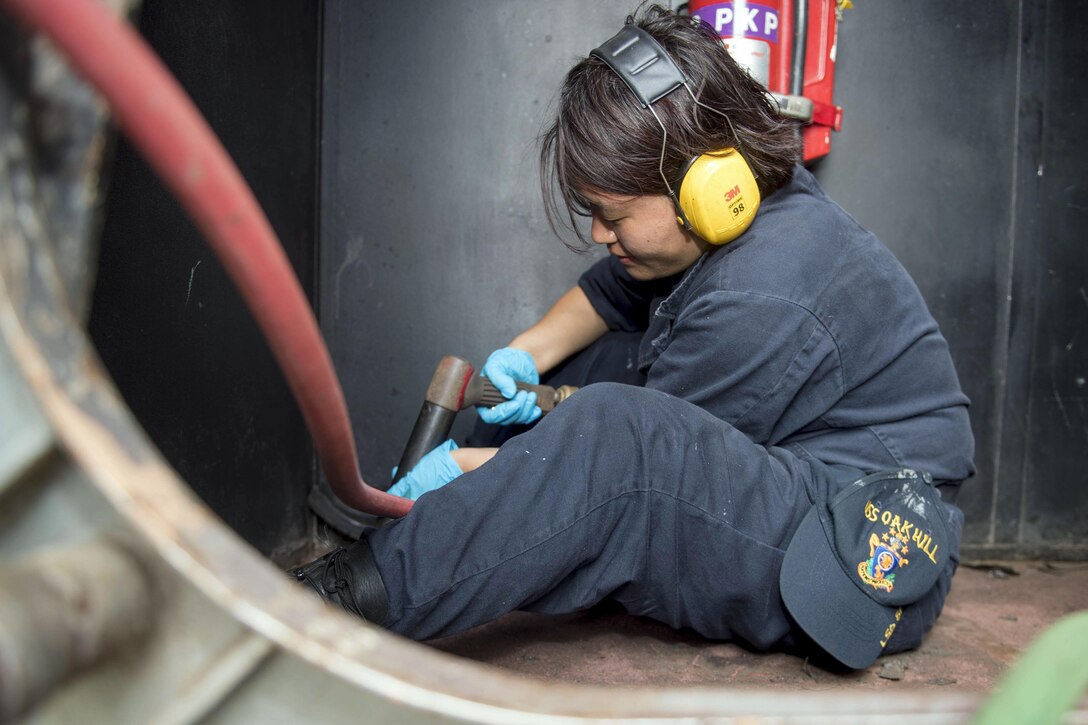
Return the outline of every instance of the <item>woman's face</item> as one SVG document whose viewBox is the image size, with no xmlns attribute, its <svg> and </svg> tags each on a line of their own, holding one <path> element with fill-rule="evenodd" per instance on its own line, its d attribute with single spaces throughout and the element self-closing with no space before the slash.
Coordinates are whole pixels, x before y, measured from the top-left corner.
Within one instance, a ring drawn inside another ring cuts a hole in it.
<svg viewBox="0 0 1088 725">
<path fill-rule="evenodd" d="M 649 280 L 664 278 L 687 269 L 709 248 L 709 244 L 680 225 L 671 199 L 663 195 L 621 196 L 599 192 L 588 192 L 581 195 L 591 203 L 592 216 L 591 237 L 593 242 L 607 246 L 634 279 Z"/>
</svg>

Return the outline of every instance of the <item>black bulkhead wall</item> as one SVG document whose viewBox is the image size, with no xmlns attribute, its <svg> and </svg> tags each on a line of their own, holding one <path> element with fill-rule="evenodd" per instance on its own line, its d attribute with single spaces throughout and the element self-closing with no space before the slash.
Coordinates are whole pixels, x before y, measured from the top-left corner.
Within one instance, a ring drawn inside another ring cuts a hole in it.
<svg viewBox="0 0 1088 725">
<path fill-rule="evenodd" d="M 1088 4 L 1049 0 L 1023 4 L 1021 31 L 1021 91 L 1018 101 L 1018 147 L 1012 253 L 1015 258 L 1010 283 L 1009 379 L 1001 450 L 1005 456 L 997 483 L 992 538 L 997 545 L 1020 554 L 1039 552 L 1085 559 L 1088 552 L 1088 244 L 1088 145 L 1085 141 L 1088 95 L 1083 91 L 1088 80 Z"/>
<path fill-rule="evenodd" d="M 476 362 L 539 316 L 591 260 L 569 254 L 547 233 L 536 187 L 534 142 L 565 68 L 611 33 L 635 3 L 508 0 L 399 5 L 368 2 L 145 3 L 142 28 L 203 109 L 253 185 L 309 291 L 313 292 L 318 84 L 323 94 L 320 300 L 322 323 L 346 388 L 365 477 L 380 481 L 399 456 L 433 367 L 443 354 L 460 354 Z M 1045 0 L 952 4 L 927 0 L 916 3 L 861 3 L 845 13 L 838 41 L 836 101 L 846 108 L 845 127 L 816 171 L 830 194 L 893 249 L 915 277 L 947 337 L 972 409 L 980 474 L 963 488 L 967 551 L 973 555 L 1084 557 L 1088 550 L 1085 379 L 1088 375 L 1088 309 L 1083 248 L 1085 149 L 1076 120 L 1085 116 L 1083 32 L 1088 28 L 1088 5 Z M 175 466 L 229 523 L 265 551 L 302 534 L 313 461 L 308 436 L 254 325 L 196 233 L 140 162 L 122 145 L 117 155 L 91 327 L 102 354 L 137 415 Z"/>
<path fill-rule="evenodd" d="M 976 442 L 977 476 L 963 485 L 958 502 L 966 513 L 965 540 L 984 543 L 989 537 L 1003 386 L 996 367 L 1003 365 L 1004 347 L 1000 336 L 1007 325 L 1007 283 L 1010 259 L 1017 85 L 1017 6 L 1011 2 L 989 2 L 985 11 L 974 5 L 924 3 L 898 7 L 872 4 L 846 12 L 840 35 L 835 100 L 846 108 L 843 132 L 834 139 L 832 154 L 818 165 L 818 174 L 831 195 L 865 226 L 878 235 L 912 273 L 951 347 L 961 384 L 972 402 L 970 411 Z"/>
<path fill-rule="evenodd" d="M 912 272 L 948 339 L 964 389 L 971 398 L 979 474 L 964 486 L 959 502 L 966 514 L 965 549 L 968 556 L 1084 558 L 1088 555 L 1088 410 L 1085 405 L 1088 364 L 1088 297 L 1084 295 L 1088 258 L 1084 251 L 1086 147 L 1082 137 L 1088 98 L 1079 90 L 1088 78 L 1082 35 L 1088 28 L 1088 5 L 1050 0 L 996 0 L 984 3 L 867 4 L 847 13 L 841 36 L 837 99 L 849 110 L 832 155 L 818 167 L 822 181 L 843 206 L 881 236 Z"/>
<path fill-rule="evenodd" d="M 307 536 L 312 522 L 304 501 L 313 479 L 313 449 L 297 408 L 253 320 L 200 235 L 139 156 L 122 141 L 117 149 L 106 203 L 100 262 L 90 322 L 91 335 L 125 399 L 164 455 L 203 500 L 255 547 L 268 554 Z M 308 295 L 313 298 L 316 221 L 316 146 L 320 3 L 284 0 L 153 0 L 143 3 L 138 28 L 196 102 L 247 179 L 275 229 Z"/>
<path fill-rule="evenodd" d="M 959 501 L 967 515 L 966 552 L 971 555 L 1088 556 L 1087 413 L 1084 398 L 1088 373 L 1088 312 L 1083 241 L 1085 148 L 1080 120 L 1088 113 L 1083 43 L 1088 5 L 1054 0 L 987 0 L 978 4 L 921 0 L 910 3 L 855 2 L 839 27 L 836 101 L 846 109 L 843 131 L 834 137 L 831 155 L 814 169 L 830 194 L 894 250 L 914 276 L 944 331 L 972 407 L 979 475 L 964 486 Z M 459 354 L 477 362 L 537 318 L 592 260 L 569 254 L 546 230 L 537 185 L 535 143 L 566 68 L 617 29 L 636 0 L 466 0 L 407 4 L 327 0 L 324 33 L 320 300 L 323 326 L 345 383 L 365 476 L 381 479 L 398 458 L 435 365 L 443 354 Z"/>
</svg>

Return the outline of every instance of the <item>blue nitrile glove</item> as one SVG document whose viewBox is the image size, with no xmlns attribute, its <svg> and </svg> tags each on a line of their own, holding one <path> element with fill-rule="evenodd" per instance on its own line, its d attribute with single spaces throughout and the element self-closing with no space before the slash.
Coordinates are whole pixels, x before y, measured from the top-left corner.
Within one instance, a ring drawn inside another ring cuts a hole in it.
<svg viewBox="0 0 1088 725">
<path fill-rule="evenodd" d="M 481 371 L 508 401 L 491 408 L 477 407 L 479 418 L 485 423 L 502 425 L 525 424 L 533 422 L 541 416 L 541 410 L 536 404 L 536 394 L 517 390 L 516 382 L 539 384 L 539 375 L 532 357 L 527 351 L 506 347 L 495 351 L 489 356 Z"/>
<path fill-rule="evenodd" d="M 414 500 L 426 493 L 437 489 L 447 484 L 463 472 L 449 453 L 459 447 L 451 438 L 432 450 L 422 457 L 417 465 L 387 491 L 391 494 Z M 396 475 L 396 467 L 392 474 Z"/>
</svg>

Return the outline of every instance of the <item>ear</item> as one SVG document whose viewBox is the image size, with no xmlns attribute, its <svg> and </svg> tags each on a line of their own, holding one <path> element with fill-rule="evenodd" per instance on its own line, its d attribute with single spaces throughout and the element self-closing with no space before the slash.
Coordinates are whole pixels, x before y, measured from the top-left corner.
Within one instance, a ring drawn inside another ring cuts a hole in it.
<svg viewBox="0 0 1088 725">
<path fill-rule="evenodd" d="M 691 161 L 680 182 L 679 199 L 680 210 L 696 234 L 711 244 L 717 245 L 726 244 L 744 233 L 753 221 L 760 203 L 759 188 L 753 173 L 742 155 L 734 149 L 729 148 L 702 154 Z"/>
</svg>

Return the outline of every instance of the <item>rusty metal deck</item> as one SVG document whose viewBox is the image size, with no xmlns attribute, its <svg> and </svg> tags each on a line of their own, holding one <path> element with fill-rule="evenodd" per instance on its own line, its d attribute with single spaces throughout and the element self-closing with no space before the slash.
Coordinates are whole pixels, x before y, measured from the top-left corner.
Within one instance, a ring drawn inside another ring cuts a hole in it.
<svg viewBox="0 0 1088 725">
<path fill-rule="evenodd" d="M 677 632 L 663 625 L 604 608 L 562 617 L 519 613 L 459 635 L 432 642 L 433 647 L 466 658 L 543 679 L 572 683 L 626 686 L 712 686 L 774 688 L 817 691 L 828 690 L 935 688 L 987 692 L 1023 649 L 1050 624 L 1064 615 L 1088 607 L 1088 563 L 1005 562 L 984 568 L 960 567 L 942 617 L 919 650 L 883 658 L 861 672 L 833 672 L 790 655 L 754 653 L 736 645 L 707 641 L 690 632 Z"/>
</svg>

